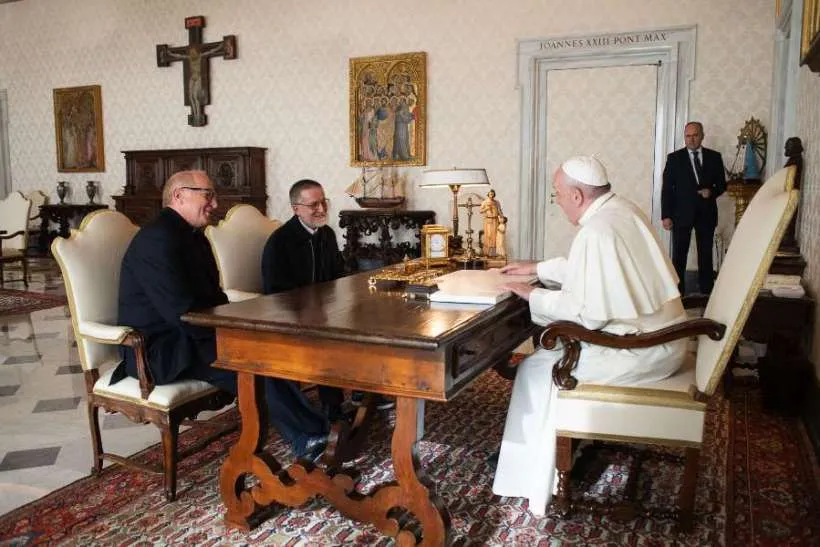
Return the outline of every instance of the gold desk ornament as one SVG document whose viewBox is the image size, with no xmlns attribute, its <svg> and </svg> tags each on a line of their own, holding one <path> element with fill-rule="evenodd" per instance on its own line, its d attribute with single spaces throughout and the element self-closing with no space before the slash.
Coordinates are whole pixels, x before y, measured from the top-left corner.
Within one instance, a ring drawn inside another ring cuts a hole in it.
<svg viewBox="0 0 820 547">
<path fill-rule="evenodd" d="M 469 194 L 465 203 L 458 204 L 458 207 L 464 207 L 467 211 L 467 225 L 465 246 L 465 251 L 463 255 L 454 256 L 452 260 L 457 263 L 459 269 L 483 269 L 484 265 L 482 258 L 478 255 L 473 247 L 473 230 L 471 224 L 474 208 L 480 207 L 482 198 L 478 196 L 479 201 L 473 201 L 474 194 Z"/>
<path fill-rule="evenodd" d="M 440 276 L 455 269 L 453 264 L 448 260 L 432 266 L 423 258 L 405 260 L 399 263 L 382 268 L 371 275 L 368 280 L 370 288 L 388 289 L 413 285 L 431 289 L 435 288 L 434 280 Z"/>
<path fill-rule="evenodd" d="M 432 224 L 427 224 L 422 226 L 421 231 L 421 256 L 424 262 L 427 267 L 446 264 L 450 259 L 449 239 L 450 229 L 445 226 Z"/>
</svg>

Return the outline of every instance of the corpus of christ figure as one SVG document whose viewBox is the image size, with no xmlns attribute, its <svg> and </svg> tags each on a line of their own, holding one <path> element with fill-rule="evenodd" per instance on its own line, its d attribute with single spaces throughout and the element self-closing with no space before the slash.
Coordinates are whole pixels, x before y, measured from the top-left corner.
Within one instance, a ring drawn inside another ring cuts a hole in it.
<svg viewBox="0 0 820 547">
<path fill-rule="evenodd" d="M 211 57 L 221 56 L 228 60 L 236 58 L 236 39 L 234 35 L 223 36 L 222 42 L 202 43 L 202 30 L 205 25 L 204 15 L 185 18 L 185 25 L 189 35 L 189 42 L 187 46 L 170 47 L 166 44 L 156 45 L 157 61 L 158 66 L 163 67 L 169 66 L 173 61 L 182 61 L 184 76 L 184 103 L 191 107 L 191 113 L 188 117 L 188 125 L 199 127 L 207 125 L 207 117 L 204 111 L 204 106 L 210 104 L 209 83 L 209 61 Z"/>
</svg>

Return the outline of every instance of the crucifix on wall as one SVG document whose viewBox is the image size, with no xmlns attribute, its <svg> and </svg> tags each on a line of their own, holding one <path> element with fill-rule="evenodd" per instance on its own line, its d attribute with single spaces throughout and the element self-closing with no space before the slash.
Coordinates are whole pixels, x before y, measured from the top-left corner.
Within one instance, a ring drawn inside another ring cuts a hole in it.
<svg viewBox="0 0 820 547">
<path fill-rule="evenodd" d="M 159 67 L 166 67 L 176 61 L 183 61 L 184 83 L 184 104 L 191 107 L 191 113 L 188 117 L 188 124 L 197 127 L 205 126 L 208 122 L 203 108 L 210 103 L 209 82 L 209 58 L 221 56 L 228 60 L 236 58 L 236 35 L 223 36 L 222 42 L 202 43 L 202 30 L 205 25 L 204 15 L 185 18 L 185 25 L 189 35 L 189 42 L 187 46 L 170 47 L 166 44 L 160 44 L 156 45 L 157 63 Z"/>
</svg>

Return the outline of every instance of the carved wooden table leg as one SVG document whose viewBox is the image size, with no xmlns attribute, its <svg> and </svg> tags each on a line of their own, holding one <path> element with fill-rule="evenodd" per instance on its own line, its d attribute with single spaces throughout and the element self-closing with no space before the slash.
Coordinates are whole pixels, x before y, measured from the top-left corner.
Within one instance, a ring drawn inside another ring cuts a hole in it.
<svg viewBox="0 0 820 547">
<path fill-rule="evenodd" d="M 227 510 L 225 517 L 226 525 L 247 531 L 254 527 L 250 517 L 260 508 L 244 486 L 246 475 L 263 467 L 270 473 L 271 465 L 278 470 L 278 462 L 259 453 L 265 445 L 267 429 L 260 424 L 260 416 L 265 416 L 265 403 L 262 378 L 249 373 L 237 373 L 238 391 L 238 405 L 242 420 L 242 427 L 238 441 L 230 450 L 220 472 L 220 493 Z"/>
<path fill-rule="evenodd" d="M 398 487 L 391 490 L 390 494 L 386 496 L 388 503 L 382 506 L 391 508 L 400 507 L 409 510 L 419 521 L 422 527 L 421 545 L 447 545 L 450 531 L 450 520 L 448 511 L 441 500 L 435 493 L 435 487 L 425 475 L 418 460 L 416 446 L 416 437 L 418 429 L 418 410 L 419 400 L 405 397 L 397 397 L 396 423 L 391 446 L 392 459 Z M 416 545 L 416 537 L 412 532 L 405 530 L 397 530 L 397 540 L 399 545 Z M 380 498 L 378 491 L 376 498 Z"/>
<path fill-rule="evenodd" d="M 363 497 L 353 491 L 358 471 L 345 469 L 338 473 L 332 468 L 327 472 L 308 461 L 301 460 L 283 470 L 275 458 L 262 452 L 265 443 L 264 396 L 262 379 L 248 373 L 238 373 L 238 402 L 242 420 L 242 430 L 237 444 L 231 448 L 220 472 L 220 492 L 227 509 L 225 519 L 226 525 L 247 531 L 256 526 L 267 513 L 265 508 L 275 503 L 296 507 L 319 494 L 350 518 L 371 523 L 386 535 L 396 537 L 398 545 L 442 545 L 447 542 L 450 529 L 449 515 L 430 482 L 421 472 L 416 450 L 419 400 L 398 396 L 396 422 L 391 449 L 396 482 L 378 486 L 370 496 Z M 248 489 L 245 485 L 246 475 L 255 475 L 260 483 Z M 421 530 L 405 526 L 406 521 L 415 521 L 420 524 Z"/>
</svg>

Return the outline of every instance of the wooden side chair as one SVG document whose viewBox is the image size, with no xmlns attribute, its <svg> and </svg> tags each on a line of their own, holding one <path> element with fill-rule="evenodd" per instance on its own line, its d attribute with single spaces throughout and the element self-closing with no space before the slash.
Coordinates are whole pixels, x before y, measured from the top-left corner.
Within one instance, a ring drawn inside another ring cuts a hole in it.
<svg viewBox="0 0 820 547">
<path fill-rule="evenodd" d="M 563 321 L 550 324 L 541 334 L 541 345 L 553 349 L 559 339 L 564 345 L 564 353 L 553 369 L 553 378 L 559 388 L 556 408 L 557 464 L 558 479 L 550 511 L 564 517 L 578 509 L 598 511 L 629 519 L 644 511 L 633 499 L 617 503 L 598 503 L 573 497 L 570 492 L 570 474 L 573 464 L 573 440 L 586 439 L 681 447 L 685 449 L 684 475 L 676 510 L 660 511 L 662 515 L 677 516 L 679 528 L 685 531 L 691 528 L 699 457 L 703 439 L 704 419 L 708 402 L 715 392 L 798 202 L 798 191 L 793 189 L 795 170 L 790 166 L 778 172 L 762 186 L 741 218 L 730 244 L 703 316 L 659 331 L 639 335 L 619 336 L 588 330 L 575 323 Z M 653 384 L 634 386 L 617 386 L 578 384 L 572 374 L 582 350 L 581 342 L 616 348 L 643 348 L 698 335 L 697 350 L 674 376 Z M 625 491 L 628 495 L 636 490 L 638 469 L 632 469 Z"/>
<path fill-rule="evenodd" d="M 40 207 L 48 203 L 48 196 L 40 190 L 36 190 L 29 193 L 27 197 L 31 202 L 31 209 L 29 214 L 28 229 L 29 248 L 37 247 L 38 243 L 38 237 L 40 233 L 42 224 L 42 215 Z"/>
<path fill-rule="evenodd" d="M 209 241 L 217 263 L 220 277 L 220 284 L 231 302 L 241 301 L 260 296 L 263 291 L 261 267 L 262 254 L 268 237 L 283 224 L 277 220 L 268 218 L 252 205 L 242 204 L 231 208 L 224 219 L 216 226 L 206 227 L 205 234 Z"/>
<path fill-rule="evenodd" d="M 154 386 L 146 360 L 143 335 L 133 328 L 117 325 L 119 280 L 122 259 L 128 246 L 138 229 L 126 216 L 116 211 L 100 210 L 86 216 L 77 230 L 68 239 L 57 237 L 50 246 L 63 275 L 74 334 L 84 372 L 89 421 L 93 451 L 93 473 L 100 474 L 105 459 L 153 473 L 164 474 L 164 488 L 167 501 L 174 501 L 176 494 L 177 459 L 196 451 L 217 436 L 235 428 L 235 423 L 217 429 L 215 434 L 205 438 L 183 454 L 178 454 L 177 441 L 179 428 L 185 419 L 192 418 L 203 410 L 217 410 L 232 402 L 234 398 L 203 381 L 185 380 L 158 386 Z M 98 415 L 99 408 L 112 412 L 120 412 L 134 422 L 154 424 L 160 429 L 164 456 L 163 468 L 152 467 L 122 456 L 103 451 Z M 139 379 L 126 378 L 110 386 L 110 380 L 115 367 L 120 361 L 119 345 L 133 346 L 136 355 Z"/>
<path fill-rule="evenodd" d="M 4 265 L 13 262 L 21 262 L 23 269 L 23 281 L 26 288 L 28 288 L 28 257 L 27 252 L 28 222 L 31 206 L 31 201 L 27 199 L 20 192 L 14 191 L 4 199 L 0 201 L 0 232 L 6 232 L 0 234 L 0 287 L 4 286 Z"/>
</svg>

